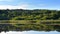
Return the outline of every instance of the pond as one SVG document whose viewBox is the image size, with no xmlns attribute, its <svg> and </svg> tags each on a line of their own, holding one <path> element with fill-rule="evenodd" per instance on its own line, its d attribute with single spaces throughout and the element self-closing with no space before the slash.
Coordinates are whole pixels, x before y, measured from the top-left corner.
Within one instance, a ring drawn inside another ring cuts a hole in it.
<svg viewBox="0 0 60 34">
<path fill-rule="evenodd" d="M 47 32 L 43 31 L 14 31 L 4 32 L 4 31 L 0 33 L 1 34 L 60 34 L 60 32 L 54 31 Z"/>
<path fill-rule="evenodd" d="M 0 34 L 60 34 L 60 25 L 50 25 L 38 24 L 0 24 Z"/>
</svg>

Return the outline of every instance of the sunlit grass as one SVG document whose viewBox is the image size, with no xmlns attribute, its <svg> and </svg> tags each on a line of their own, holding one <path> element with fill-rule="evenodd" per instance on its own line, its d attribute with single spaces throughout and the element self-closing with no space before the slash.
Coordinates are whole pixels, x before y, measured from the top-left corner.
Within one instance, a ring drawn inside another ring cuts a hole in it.
<svg viewBox="0 0 60 34">
<path fill-rule="evenodd" d="M 0 24 L 60 24 L 60 20 L 0 20 Z"/>
</svg>

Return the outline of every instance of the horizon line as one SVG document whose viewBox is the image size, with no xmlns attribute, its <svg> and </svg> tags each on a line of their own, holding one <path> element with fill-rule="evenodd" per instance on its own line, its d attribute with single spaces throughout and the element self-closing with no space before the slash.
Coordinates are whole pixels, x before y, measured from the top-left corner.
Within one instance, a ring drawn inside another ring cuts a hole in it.
<svg viewBox="0 0 60 34">
<path fill-rule="evenodd" d="M 35 9 L 22 9 L 22 10 L 60 10 L 60 9 L 37 9 L 36 7 Z M 7 9 L 0 9 L 0 10 L 17 10 L 18 8 L 15 8 L 15 9 L 9 9 L 8 7 Z M 21 9 L 21 8 L 20 9 Z"/>
</svg>

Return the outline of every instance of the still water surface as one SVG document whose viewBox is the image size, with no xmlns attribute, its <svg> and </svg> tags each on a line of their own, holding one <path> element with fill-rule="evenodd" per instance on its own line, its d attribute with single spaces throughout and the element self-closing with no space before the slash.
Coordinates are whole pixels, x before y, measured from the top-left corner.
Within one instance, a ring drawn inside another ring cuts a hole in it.
<svg viewBox="0 0 60 34">
<path fill-rule="evenodd" d="M 60 25 L 50 25 L 38 24 L 0 24 L 0 34 L 60 34 Z"/>
<path fill-rule="evenodd" d="M 42 31 L 14 31 L 4 32 L 4 31 L 0 33 L 1 34 L 60 34 L 60 32 L 54 31 L 48 31 L 50 32 Z"/>
</svg>

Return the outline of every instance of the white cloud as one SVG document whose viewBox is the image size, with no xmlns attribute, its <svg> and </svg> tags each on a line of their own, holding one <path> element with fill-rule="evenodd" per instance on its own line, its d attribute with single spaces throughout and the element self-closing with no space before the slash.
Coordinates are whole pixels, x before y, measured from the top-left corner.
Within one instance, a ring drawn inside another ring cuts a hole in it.
<svg viewBox="0 0 60 34">
<path fill-rule="evenodd" d="M 27 4 L 24 4 L 15 6 L 11 5 L 0 5 L 0 9 L 27 9 L 29 5 Z"/>
<path fill-rule="evenodd" d="M 48 7 L 44 7 L 44 4 L 39 4 L 42 6 L 38 6 L 38 7 L 34 5 L 26 4 L 27 3 L 23 4 L 19 4 L 15 6 L 13 5 L 0 5 L 0 9 L 53 9 L 60 10 L 60 8 L 54 8 Z"/>
</svg>

